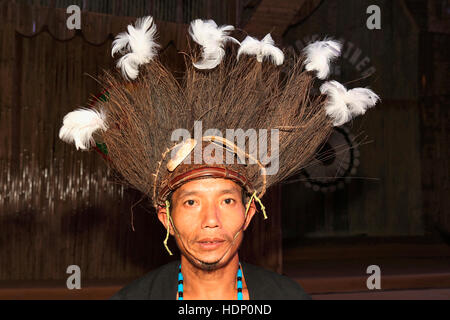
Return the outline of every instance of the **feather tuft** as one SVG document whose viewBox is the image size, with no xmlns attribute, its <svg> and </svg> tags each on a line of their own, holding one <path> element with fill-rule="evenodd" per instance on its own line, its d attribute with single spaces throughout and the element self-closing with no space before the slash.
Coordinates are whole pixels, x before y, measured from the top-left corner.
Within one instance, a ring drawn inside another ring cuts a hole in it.
<svg viewBox="0 0 450 320">
<path fill-rule="evenodd" d="M 130 80 L 136 79 L 139 73 L 139 66 L 153 60 L 157 54 L 157 50 L 160 46 L 155 42 L 155 38 L 157 30 L 156 26 L 153 21 L 153 17 L 147 16 L 136 20 L 135 27 L 131 25 L 128 26 L 128 32 L 123 32 L 117 35 L 113 42 L 112 51 L 112 56 L 119 52 L 120 53 L 127 53 L 122 57 L 120 58 L 116 66 L 120 68 L 125 79 Z"/>
<path fill-rule="evenodd" d="M 306 56 L 305 63 L 306 64 L 305 69 L 308 71 L 317 71 L 317 78 L 323 80 L 327 78 L 330 72 L 330 62 L 341 55 L 342 44 L 340 42 L 332 40 L 325 40 L 323 41 L 318 41 L 310 44 L 304 48 L 303 52 Z"/>
<path fill-rule="evenodd" d="M 237 56 L 238 61 L 241 54 L 256 55 L 257 61 L 262 62 L 264 57 L 268 57 L 275 65 L 280 66 L 284 61 L 284 55 L 282 51 L 274 45 L 274 41 L 269 33 L 260 41 L 248 35 L 241 44 Z"/>
<path fill-rule="evenodd" d="M 230 25 L 226 25 L 219 27 L 217 25 L 213 20 L 205 20 L 197 19 L 192 21 L 189 28 L 189 34 L 195 42 L 202 46 L 202 60 L 194 64 L 194 67 L 198 69 L 212 69 L 219 65 L 225 55 L 224 45 L 229 41 L 231 41 L 240 44 L 239 41 L 229 35 L 230 32 L 234 30 L 234 27 Z"/>
<path fill-rule="evenodd" d="M 77 149 L 87 150 L 94 142 L 92 136 L 95 131 L 100 130 L 107 131 L 107 126 L 105 121 L 106 117 L 104 112 L 93 109 L 80 108 L 65 115 L 62 126 L 59 132 L 59 138 L 68 143 L 74 143 Z"/>
<path fill-rule="evenodd" d="M 325 108 L 327 114 L 333 121 L 334 126 L 341 126 L 356 116 L 364 114 L 366 110 L 376 105 L 376 103 L 381 99 L 372 90 L 364 88 L 357 88 L 348 90 L 340 83 L 336 81 L 330 81 L 323 84 L 320 88 L 321 94 L 327 94 L 329 98 Z"/>
</svg>

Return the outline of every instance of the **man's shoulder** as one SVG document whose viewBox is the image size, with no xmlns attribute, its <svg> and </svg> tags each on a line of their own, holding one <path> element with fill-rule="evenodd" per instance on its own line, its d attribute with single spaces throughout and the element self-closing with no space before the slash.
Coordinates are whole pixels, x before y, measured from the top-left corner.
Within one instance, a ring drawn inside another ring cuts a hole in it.
<svg viewBox="0 0 450 320">
<path fill-rule="evenodd" d="M 242 265 L 247 284 L 252 296 L 257 300 L 311 300 L 310 294 L 306 293 L 299 283 L 288 277 L 252 264 L 246 263 L 242 263 Z"/>
<path fill-rule="evenodd" d="M 171 294 L 171 285 L 174 279 L 173 274 L 177 272 L 180 261 L 173 261 L 149 272 L 140 278 L 135 280 L 118 291 L 114 296 L 109 299 L 114 300 L 136 300 L 159 299 L 165 299 L 165 296 L 170 292 Z"/>
</svg>

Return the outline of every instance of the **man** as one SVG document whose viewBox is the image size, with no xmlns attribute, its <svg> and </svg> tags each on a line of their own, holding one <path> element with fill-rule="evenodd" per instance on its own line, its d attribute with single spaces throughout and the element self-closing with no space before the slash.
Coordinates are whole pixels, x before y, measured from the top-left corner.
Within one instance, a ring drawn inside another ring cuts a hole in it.
<svg viewBox="0 0 450 320">
<path fill-rule="evenodd" d="M 122 289 L 112 299 L 310 299 L 297 283 L 283 276 L 240 261 L 238 252 L 244 233 L 259 206 L 266 218 L 265 209 L 261 199 L 269 187 L 288 178 L 310 164 L 317 149 L 332 131 L 333 126 L 340 126 L 375 105 L 379 97 L 369 89 L 358 88 L 349 90 L 335 80 L 322 83 L 318 96 L 312 89 L 317 78 L 324 81 L 329 75 L 331 61 L 340 55 L 341 45 L 333 40 L 318 41 L 306 47 L 301 57 L 295 57 L 295 62 L 285 75 L 280 67 L 284 60 L 284 54 L 274 43 L 269 34 L 260 41 L 249 36 L 240 42 L 229 35 L 233 26 L 217 26 L 213 20 L 196 20 L 191 23 L 189 33 L 202 50 L 189 46 L 185 54 L 186 70 L 180 82 L 157 60 L 156 27 L 151 17 L 144 17 L 115 38 L 112 54 L 123 53 L 117 64 L 122 74 L 105 74 L 101 80 L 108 92 L 108 99 L 97 102 L 98 108 L 75 110 L 65 116 L 60 138 L 82 149 L 88 149 L 101 141 L 105 158 L 126 184 L 142 192 L 153 205 L 167 232 L 164 244 L 168 252 L 172 254 L 167 245 L 169 235 L 174 236 L 181 255 L 181 260 L 163 266 Z M 233 48 L 224 49 L 227 43 L 240 45 L 237 51 Z"/>
<path fill-rule="evenodd" d="M 170 263 L 150 273 L 119 291 L 112 299 L 179 299 L 178 281 L 179 266 L 181 262 L 181 272 L 183 276 L 183 288 L 182 299 L 187 300 L 234 300 L 238 299 L 237 276 L 239 265 L 239 257 L 238 250 L 243 238 L 243 232 L 248 226 L 256 211 L 255 203 L 251 205 L 245 219 L 245 204 L 242 198 L 242 188 L 232 181 L 225 179 L 203 179 L 188 182 L 173 193 L 171 204 L 173 221 L 179 235 L 175 237 L 181 256 L 181 260 Z M 262 299 L 266 300 L 279 299 L 311 299 L 296 282 L 288 278 L 252 265 L 242 262 L 242 290 L 243 300 Z M 158 213 L 159 220 L 166 226 L 167 222 L 165 208 L 161 208 Z M 175 230 L 171 228 L 170 234 L 175 235 Z M 236 233 L 240 234 L 234 239 Z"/>
<path fill-rule="evenodd" d="M 250 197 L 242 186 L 230 179 L 218 178 L 196 178 L 188 181 L 177 188 L 169 197 L 169 205 L 158 208 L 158 218 L 175 239 L 181 254 L 181 261 L 172 262 L 150 273 L 119 291 L 112 299 L 171 299 L 196 300 L 233 300 L 238 299 L 247 300 L 262 299 L 266 300 L 277 299 L 310 299 L 309 295 L 305 293 L 299 284 L 286 277 L 240 261 L 238 251 L 243 240 L 244 234 L 256 212 L 256 206 L 253 199 L 248 203 Z M 205 162 L 211 162 L 211 159 L 204 159 L 205 163 L 196 166 L 188 165 L 181 165 L 178 171 L 190 173 L 199 168 L 206 170 L 213 168 L 226 168 L 219 165 L 212 167 Z M 183 283 L 179 283 L 180 264 Z M 237 275 L 239 268 L 241 273 L 241 284 Z M 166 213 L 170 209 L 170 216 Z"/>
</svg>

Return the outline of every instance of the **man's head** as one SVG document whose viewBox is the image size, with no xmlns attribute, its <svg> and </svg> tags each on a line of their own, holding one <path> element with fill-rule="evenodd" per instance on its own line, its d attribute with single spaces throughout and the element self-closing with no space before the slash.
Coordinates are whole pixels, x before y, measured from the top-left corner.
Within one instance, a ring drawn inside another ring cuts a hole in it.
<svg viewBox="0 0 450 320">
<path fill-rule="evenodd" d="M 175 230 L 170 225 L 170 232 L 175 238 L 182 255 L 198 268 L 209 270 L 219 268 L 224 265 L 235 256 L 243 238 L 243 233 L 247 228 L 257 209 L 253 201 L 245 217 L 246 203 L 244 203 L 243 190 L 239 185 L 229 179 L 209 178 L 194 180 L 186 183 L 173 192 L 170 205 L 170 212 L 175 226 Z M 160 208 L 157 216 L 166 228 L 167 222 L 166 208 Z"/>
</svg>

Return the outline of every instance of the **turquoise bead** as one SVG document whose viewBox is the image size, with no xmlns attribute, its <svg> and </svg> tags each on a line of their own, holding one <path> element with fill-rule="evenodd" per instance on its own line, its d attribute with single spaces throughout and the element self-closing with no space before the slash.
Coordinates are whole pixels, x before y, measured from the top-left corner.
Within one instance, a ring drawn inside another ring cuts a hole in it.
<svg viewBox="0 0 450 320">
<path fill-rule="evenodd" d="M 183 281 L 183 277 L 181 271 L 181 263 L 179 267 L 178 281 Z M 239 267 L 237 273 L 237 278 L 239 278 L 239 276 L 242 280 L 242 275 L 241 266 L 239 262 Z M 239 300 L 243 300 L 243 293 L 239 291 L 238 291 L 237 295 L 237 299 Z M 179 293 L 183 293 L 183 284 L 181 283 L 179 284 L 178 285 L 178 291 Z M 238 289 L 242 289 L 242 282 L 241 280 L 237 280 L 237 287 Z M 183 300 L 183 297 L 180 297 L 179 295 L 178 300 Z"/>
</svg>

